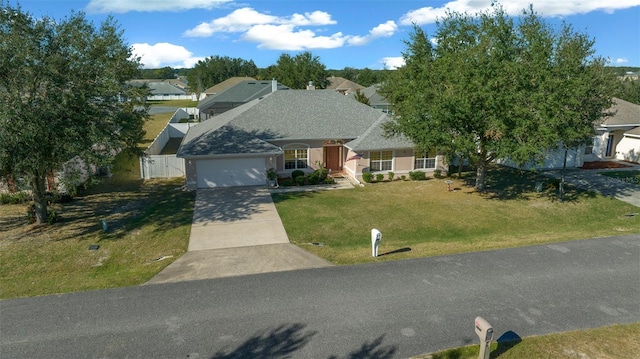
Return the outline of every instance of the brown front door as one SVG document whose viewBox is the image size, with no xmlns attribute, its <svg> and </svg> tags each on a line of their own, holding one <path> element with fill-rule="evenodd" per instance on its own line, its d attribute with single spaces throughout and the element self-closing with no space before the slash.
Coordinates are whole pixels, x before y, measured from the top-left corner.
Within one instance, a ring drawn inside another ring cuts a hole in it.
<svg viewBox="0 0 640 359">
<path fill-rule="evenodd" d="M 325 162 L 326 168 L 335 171 L 342 171 L 341 148 L 340 146 L 329 146 L 324 148 L 325 150 Z"/>
</svg>

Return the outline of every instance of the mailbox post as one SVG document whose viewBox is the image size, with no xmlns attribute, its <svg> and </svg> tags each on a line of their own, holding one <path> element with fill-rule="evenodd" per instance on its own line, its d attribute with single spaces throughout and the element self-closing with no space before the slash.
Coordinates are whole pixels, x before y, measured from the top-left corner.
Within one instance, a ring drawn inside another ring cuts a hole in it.
<svg viewBox="0 0 640 359">
<path fill-rule="evenodd" d="M 483 318 L 479 316 L 475 318 L 475 331 L 478 336 L 480 340 L 480 346 L 479 359 L 490 359 L 490 344 L 493 338 L 494 330 L 490 323 Z"/>
<path fill-rule="evenodd" d="M 378 247 L 381 240 L 382 235 L 380 231 L 376 229 L 372 229 L 371 232 L 372 253 L 373 258 L 378 256 Z"/>
</svg>

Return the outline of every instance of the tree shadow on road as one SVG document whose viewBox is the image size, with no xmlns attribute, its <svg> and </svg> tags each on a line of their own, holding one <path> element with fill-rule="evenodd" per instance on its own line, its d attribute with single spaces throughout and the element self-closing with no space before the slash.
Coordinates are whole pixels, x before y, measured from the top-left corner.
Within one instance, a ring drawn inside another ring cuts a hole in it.
<svg viewBox="0 0 640 359">
<path fill-rule="evenodd" d="M 388 359 L 393 358 L 398 349 L 394 346 L 383 346 L 382 343 L 384 339 L 384 334 L 372 341 L 364 343 L 357 349 L 349 353 L 344 359 Z M 335 356 L 330 356 L 329 359 L 339 359 L 339 357 Z"/>
<path fill-rule="evenodd" d="M 292 358 L 294 353 L 305 346 L 317 332 L 313 331 L 303 332 L 305 326 L 301 324 L 294 324 L 290 325 L 283 325 L 275 329 L 257 333 L 247 340 L 234 350 L 230 351 L 220 351 L 213 355 L 210 359 L 245 359 L 249 358 L 254 359 L 279 359 Z"/>
</svg>

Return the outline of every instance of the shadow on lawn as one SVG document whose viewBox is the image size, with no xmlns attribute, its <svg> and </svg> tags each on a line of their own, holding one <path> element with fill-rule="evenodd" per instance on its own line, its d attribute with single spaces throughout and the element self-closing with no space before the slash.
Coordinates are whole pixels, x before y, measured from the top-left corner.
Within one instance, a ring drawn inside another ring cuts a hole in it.
<svg viewBox="0 0 640 359">
<path fill-rule="evenodd" d="M 528 200 L 532 198 L 546 198 L 551 201 L 559 201 L 558 192 L 559 180 L 557 179 L 548 177 L 533 171 L 526 171 L 498 165 L 488 167 L 485 183 L 486 189 L 481 194 L 484 198 L 502 200 Z M 576 188 L 565 181 L 565 190 L 563 201 L 568 202 L 574 202 L 582 199 L 595 197 L 596 193 L 592 191 Z M 475 187 L 475 172 L 462 172 L 462 178 L 468 187 Z"/>
<path fill-rule="evenodd" d="M 194 193 L 184 191 L 178 182 L 168 181 L 158 181 L 145 183 L 131 184 L 124 187 L 114 185 L 105 181 L 98 186 L 82 191 L 70 202 L 52 206 L 58 216 L 58 220 L 54 225 L 26 229 L 16 239 L 31 235 L 37 230 L 56 234 L 50 239 L 59 241 L 73 238 L 80 239 L 98 234 L 100 240 L 115 240 L 123 238 L 128 233 L 149 224 L 153 224 L 154 232 L 159 233 L 172 229 L 178 226 L 191 223 Z M 106 221 L 107 231 L 104 231 L 102 220 Z"/>
</svg>

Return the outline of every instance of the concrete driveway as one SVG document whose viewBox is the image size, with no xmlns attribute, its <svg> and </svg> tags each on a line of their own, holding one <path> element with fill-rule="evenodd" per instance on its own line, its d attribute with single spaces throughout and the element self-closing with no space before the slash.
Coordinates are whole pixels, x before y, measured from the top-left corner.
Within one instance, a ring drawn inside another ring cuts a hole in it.
<svg viewBox="0 0 640 359">
<path fill-rule="evenodd" d="M 332 264 L 293 245 L 289 241 L 268 189 L 259 187 L 239 187 L 218 189 L 199 189 L 197 192 L 188 250 L 185 254 L 146 283 L 152 284 L 214 278 L 270 272 L 326 267 Z"/>
</svg>

